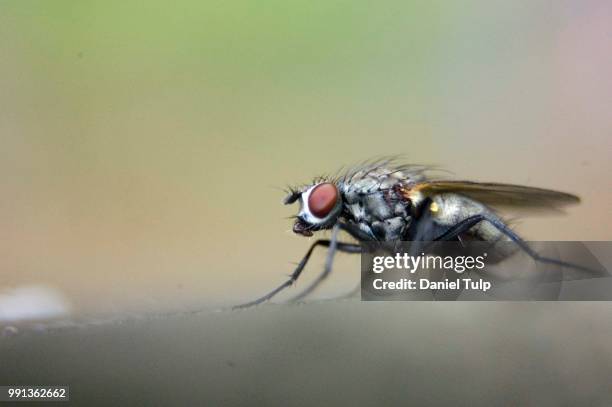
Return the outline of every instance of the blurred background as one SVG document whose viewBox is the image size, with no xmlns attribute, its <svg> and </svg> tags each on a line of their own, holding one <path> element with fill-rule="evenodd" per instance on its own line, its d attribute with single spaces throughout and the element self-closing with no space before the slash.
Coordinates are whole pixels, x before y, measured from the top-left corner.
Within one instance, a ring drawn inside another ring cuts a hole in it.
<svg viewBox="0 0 612 407">
<path fill-rule="evenodd" d="M 281 206 L 282 188 L 376 155 L 404 153 L 408 162 L 442 165 L 458 178 L 526 184 L 577 193 L 584 201 L 561 216 L 523 219 L 516 228 L 530 240 L 608 240 L 612 238 L 612 114 L 612 3 L 605 1 L 310 1 L 56 2 L 27 0 L 0 3 L 0 291 L 6 312 L 35 297 L 62 304 L 76 316 L 184 310 L 230 305 L 257 297 L 283 280 L 311 242 L 289 232 L 296 208 Z M 327 298 L 354 288 L 359 278 L 359 258 L 340 257 L 337 271 L 317 296 Z M 324 258 L 319 254 L 305 273 L 301 288 L 318 272 Z"/>
</svg>

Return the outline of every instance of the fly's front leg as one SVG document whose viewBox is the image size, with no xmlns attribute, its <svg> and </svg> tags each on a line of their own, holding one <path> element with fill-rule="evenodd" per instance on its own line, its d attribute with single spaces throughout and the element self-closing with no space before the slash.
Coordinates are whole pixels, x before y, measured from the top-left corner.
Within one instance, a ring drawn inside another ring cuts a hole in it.
<svg viewBox="0 0 612 407">
<path fill-rule="evenodd" d="M 323 239 L 314 242 L 299 263 L 296 268 L 290 276 L 288 280 L 267 294 L 253 301 L 232 307 L 234 309 L 247 308 L 267 301 L 284 289 L 290 286 L 298 279 L 316 247 L 321 246 L 326 247 L 330 247 L 332 243 L 332 240 Z M 335 244 L 337 250 L 351 253 L 355 253 L 355 250 L 360 250 L 359 245 L 349 244 L 348 243 L 336 242 Z"/>
<path fill-rule="evenodd" d="M 305 297 L 315 290 L 327 276 L 331 273 L 334 256 L 337 250 L 349 253 L 361 253 L 361 247 L 356 244 L 351 244 L 339 242 L 337 240 L 337 235 L 341 227 L 338 223 L 332 230 L 332 235 L 327 255 L 323 272 L 303 291 L 289 301 L 291 302 L 295 302 Z"/>
</svg>

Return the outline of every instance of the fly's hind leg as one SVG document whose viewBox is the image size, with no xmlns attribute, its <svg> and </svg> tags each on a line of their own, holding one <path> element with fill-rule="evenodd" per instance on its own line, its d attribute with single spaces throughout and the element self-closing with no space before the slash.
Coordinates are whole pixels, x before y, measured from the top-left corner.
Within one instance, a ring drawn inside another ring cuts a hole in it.
<svg viewBox="0 0 612 407">
<path fill-rule="evenodd" d="M 582 266 L 556 259 L 542 256 L 534 250 L 517 234 L 498 218 L 490 215 L 481 213 L 468 217 L 447 229 L 445 232 L 435 238 L 436 241 L 446 241 L 451 240 L 466 232 L 481 222 L 487 222 L 493 226 L 512 241 L 535 261 L 567 267 L 592 273 L 598 273 L 598 271 Z"/>
</svg>

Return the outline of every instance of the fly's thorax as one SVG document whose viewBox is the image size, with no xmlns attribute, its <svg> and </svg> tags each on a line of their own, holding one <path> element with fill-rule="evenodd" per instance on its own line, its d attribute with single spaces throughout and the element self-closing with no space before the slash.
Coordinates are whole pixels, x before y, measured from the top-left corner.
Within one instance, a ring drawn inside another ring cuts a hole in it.
<svg viewBox="0 0 612 407">
<path fill-rule="evenodd" d="M 404 217 L 408 216 L 408 209 L 406 201 L 399 197 L 392 191 L 384 190 L 386 191 L 379 191 L 366 194 L 355 194 L 349 197 L 345 197 L 345 209 L 350 215 L 353 221 L 365 221 L 371 223 L 375 221 L 381 221 L 399 216 Z"/>
<path fill-rule="evenodd" d="M 395 240 L 400 239 L 410 222 L 410 218 L 406 200 L 402 198 L 392 186 L 382 187 L 381 183 L 374 179 L 364 179 L 359 182 L 340 186 L 343 195 L 345 215 L 349 221 L 358 224 L 361 229 L 380 240 Z"/>
</svg>

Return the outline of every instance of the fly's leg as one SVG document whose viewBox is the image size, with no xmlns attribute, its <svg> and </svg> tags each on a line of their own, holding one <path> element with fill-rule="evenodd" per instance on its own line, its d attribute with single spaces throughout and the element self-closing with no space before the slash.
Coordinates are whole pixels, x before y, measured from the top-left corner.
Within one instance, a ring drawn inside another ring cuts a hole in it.
<svg viewBox="0 0 612 407">
<path fill-rule="evenodd" d="M 406 232 L 410 233 L 403 237 L 405 240 L 410 241 L 409 254 L 412 256 L 418 256 L 426 247 L 425 242 L 429 242 L 437 240 L 436 237 L 445 232 L 445 228 L 438 224 L 433 218 L 429 210 L 426 210 L 420 218 L 414 229 Z M 455 237 L 453 235 L 447 239 L 439 239 L 442 240 L 451 240 Z"/>
<path fill-rule="evenodd" d="M 355 296 L 359 293 L 360 293 L 362 287 L 360 282 L 359 284 L 350 291 L 344 294 L 334 298 L 335 299 L 346 299 L 351 298 Z"/>
<path fill-rule="evenodd" d="M 270 299 L 284 289 L 292 285 L 297 280 L 307 263 L 314 250 L 317 246 L 330 247 L 332 246 L 332 241 L 322 239 L 313 243 L 287 281 L 269 293 L 253 301 L 232 307 L 235 309 L 246 308 L 257 305 Z M 335 249 L 343 252 L 354 253 L 355 248 L 359 249 L 359 246 L 352 244 L 339 242 L 335 242 Z"/>
<path fill-rule="evenodd" d="M 542 256 L 538 253 L 529 247 L 529 245 L 519 236 L 500 220 L 494 217 L 483 214 L 478 214 L 469 217 L 452 226 L 441 235 L 437 236 L 435 240 L 443 241 L 452 240 L 481 222 L 485 221 L 489 223 L 514 242 L 517 246 L 531 257 L 535 261 L 567 267 L 592 273 L 599 273 L 598 271 L 568 262 Z"/>
<path fill-rule="evenodd" d="M 303 291 L 289 301 L 292 302 L 298 301 L 308 295 L 318 287 L 321 283 L 331 272 L 333 260 L 336 250 L 340 250 L 340 245 L 343 244 L 343 251 L 349 253 L 361 253 L 361 247 L 356 244 L 337 243 L 337 234 L 339 230 L 339 226 L 335 226 L 332 233 L 331 243 L 329 247 L 323 272 Z"/>
</svg>

